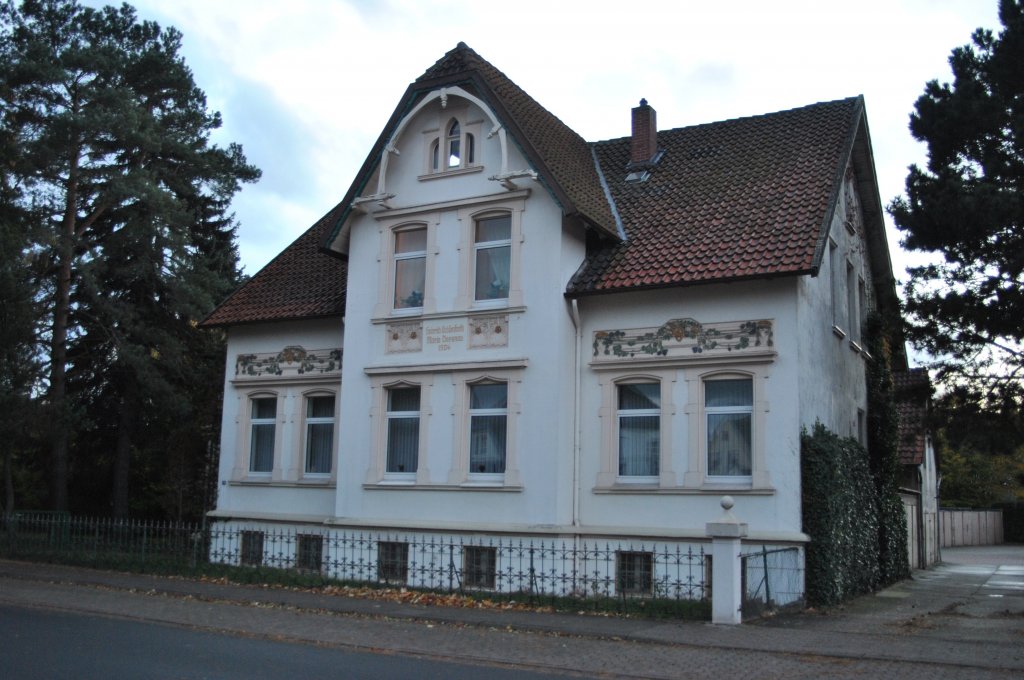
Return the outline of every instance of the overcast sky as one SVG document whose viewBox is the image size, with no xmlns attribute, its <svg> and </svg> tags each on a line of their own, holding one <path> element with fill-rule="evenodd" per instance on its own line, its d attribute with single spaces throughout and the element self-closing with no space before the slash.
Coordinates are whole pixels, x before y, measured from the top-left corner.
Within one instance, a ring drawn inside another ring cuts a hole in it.
<svg viewBox="0 0 1024 680">
<path fill-rule="evenodd" d="M 659 128 L 671 128 L 775 111 L 860 94 L 865 96 L 882 203 L 901 193 L 908 164 L 924 162 L 924 148 L 909 136 L 908 116 L 927 79 L 950 80 L 948 57 L 952 48 L 966 43 L 977 26 L 998 30 L 997 0 L 819 0 L 626 2 L 410 0 L 141 0 L 134 3 L 141 18 L 178 28 L 184 35 L 183 53 L 208 101 L 225 119 L 217 143 L 241 142 L 250 161 L 263 170 L 262 180 L 245 188 L 235 201 L 242 262 L 249 275 L 258 270 L 342 198 L 407 85 L 462 40 L 589 141 L 629 135 L 629 111 L 644 96 L 657 111 Z M 890 225 L 889 239 L 897 278 L 908 262 Z"/>
</svg>

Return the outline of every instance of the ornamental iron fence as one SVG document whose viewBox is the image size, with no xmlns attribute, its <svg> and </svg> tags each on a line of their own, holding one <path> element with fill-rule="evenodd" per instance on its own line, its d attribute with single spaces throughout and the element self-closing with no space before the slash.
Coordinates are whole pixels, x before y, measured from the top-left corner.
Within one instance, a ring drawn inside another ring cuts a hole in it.
<svg viewBox="0 0 1024 680">
<path fill-rule="evenodd" d="M 356 531 L 346 528 L 309 527 L 301 528 L 222 522 L 205 527 L 200 524 L 76 517 L 49 513 L 16 513 L 5 517 L 1 556 L 162 573 L 226 575 L 231 580 L 309 585 L 352 585 L 463 594 L 473 597 L 553 605 L 559 608 L 633 611 L 707 619 L 711 594 L 711 559 L 702 543 L 640 541 L 624 538 L 599 540 L 521 536 L 485 537 L 473 535 L 418 532 Z"/>
</svg>

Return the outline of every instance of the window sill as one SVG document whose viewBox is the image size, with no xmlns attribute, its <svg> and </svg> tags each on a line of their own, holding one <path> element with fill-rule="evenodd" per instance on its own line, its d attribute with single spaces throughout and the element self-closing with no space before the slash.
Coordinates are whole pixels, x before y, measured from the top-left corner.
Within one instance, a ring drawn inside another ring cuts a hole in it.
<svg viewBox="0 0 1024 680">
<path fill-rule="evenodd" d="M 832 331 L 838 338 L 842 339 L 846 337 L 846 332 L 842 330 L 838 325 L 832 325 Z"/>
<path fill-rule="evenodd" d="M 273 480 L 269 478 L 264 479 L 251 477 L 246 479 L 232 480 L 228 482 L 228 486 L 246 486 L 263 487 L 286 488 L 318 488 L 322 489 L 335 488 L 336 484 L 332 479 L 306 479 L 295 481 L 287 481 Z"/>
<path fill-rule="evenodd" d="M 850 349 L 854 352 L 859 354 L 864 352 L 862 346 L 858 342 L 851 339 L 850 342 Z"/>
<path fill-rule="evenodd" d="M 366 483 L 361 486 L 365 490 L 391 491 L 395 490 L 414 491 L 459 491 L 463 492 L 470 491 L 499 492 L 522 492 L 524 488 L 520 485 L 508 485 L 491 483 L 471 482 L 460 484 L 427 484 L 399 482 L 388 480 L 383 480 L 376 483 Z"/>
<path fill-rule="evenodd" d="M 719 496 L 725 493 L 746 496 L 766 496 L 775 494 L 775 489 L 770 487 L 756 488 L 749 486 L 707 484 L 698 488 L 688 487 L 660 487 L 652 485 L 628 484 L 617 484 L 610 487 L 594 487 L 592 490 L 595 495 L 627 495 L 631 494 L 648 495 L 680 495 L 703 496 Z"/>
<path fill-rule="evenodd" d="M 492 314 L 499 309 L 504 313 L 521 313 L 526 311 L 526 306 L 510 306 L 506 305 L 498 307 L 481 307 L 452 311 L 423 313 L 420 307 L 412 312 L 406 313 L 395 311 L 386 316 L 376 317 L 371 318 L 371 323 L 377 325 L 409 320 L 434 320 L 454 318 L 469 318 Z"/>
<path fill-rule="evenodd" d="M 441 170 L 417 176 L 419 181 L 426 181 L 461 175 L 471 174 L 483 171 L 484 165 L 472 165 L 472 166 Z"/>
</svg>

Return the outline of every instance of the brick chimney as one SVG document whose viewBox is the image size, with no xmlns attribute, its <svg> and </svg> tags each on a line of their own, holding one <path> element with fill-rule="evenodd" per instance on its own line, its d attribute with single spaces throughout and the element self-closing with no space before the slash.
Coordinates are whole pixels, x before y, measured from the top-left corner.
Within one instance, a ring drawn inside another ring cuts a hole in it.
<svg viewBox="0 0 1024 680">
<path fill-rule="evenodd" d="M 657 153 L 657 136 L 656 111 L 648 104 L 646 99 L 641 99 L 639 106 L 632 109 L 632 121 L 631 164 L 642 164 L 651 161 Z"/>
</svg>

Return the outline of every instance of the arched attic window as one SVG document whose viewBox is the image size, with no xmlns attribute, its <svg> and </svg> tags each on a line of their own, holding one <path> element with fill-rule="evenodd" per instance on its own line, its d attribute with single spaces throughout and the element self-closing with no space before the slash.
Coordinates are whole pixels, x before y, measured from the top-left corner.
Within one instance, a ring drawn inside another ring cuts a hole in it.
<svg viewBox="0 0 1024 680">
<path fill-rule="evenodd" d="M 443 148 L 441 138 L 435 139 L 431 146 L 431 169 L 436 172 L 466 167 L 475 163 L 475 142 L 473 134 L 465 131 L 464 127 L 457 118 L 453 118 L 446 126 L 443 141 Z M 442 162 L 442 148 L 444 149 Z"/>
</svg>

